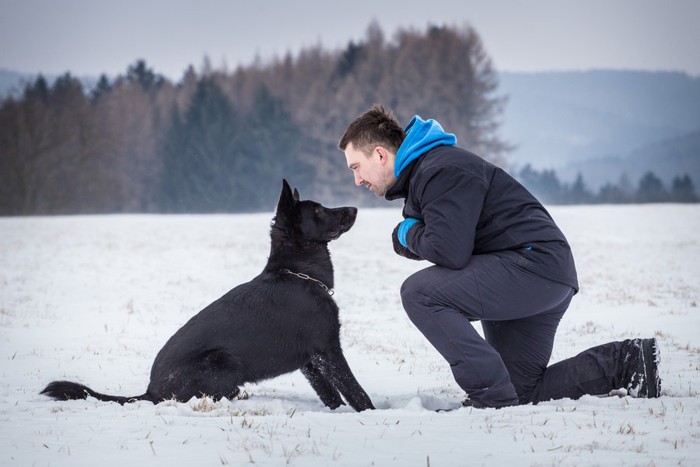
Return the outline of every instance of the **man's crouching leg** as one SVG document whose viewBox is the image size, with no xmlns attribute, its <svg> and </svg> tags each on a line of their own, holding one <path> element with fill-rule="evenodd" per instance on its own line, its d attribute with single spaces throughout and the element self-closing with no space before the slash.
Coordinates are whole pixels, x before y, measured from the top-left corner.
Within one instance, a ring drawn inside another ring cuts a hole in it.
<svg viewBox="0 0 700 467">
<path fill-rule="evenodd" d="M 504 407 L 518 404 L 518 397 L 500 355 L 480 336 L 469 321 L 468 309 L 480 310 L 479 303 L 469 303 L 475 299 L 471 293 L 466 292 L 457 297 L 443 297 L 439 287 L 445 278 L 445 274 L 460 273 L 460 271 L 448 271 L 438 266 L 433 266 L 411 275 L 403 284 L 401 290 L 402 303 L 410 319 L 436 349 L 449 363 L 455 379 L 459 386 L 467 392 L 471 407 Z M 458 310 L 452 303 L 459 303 L 463 311 Z M 470 317 L 476 318 L 476 314 Z"/>
</svg>

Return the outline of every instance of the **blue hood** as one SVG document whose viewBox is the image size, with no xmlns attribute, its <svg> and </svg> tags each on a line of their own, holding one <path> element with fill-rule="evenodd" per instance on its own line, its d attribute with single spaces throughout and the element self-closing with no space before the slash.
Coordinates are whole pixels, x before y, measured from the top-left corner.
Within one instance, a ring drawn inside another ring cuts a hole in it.
<svg viewBox="0 0 700 467">
<path fill-rule="evenodd" d="M 417 115 L 414 116 L 405 129 L 406 137 L 398 150 L 396 155 L 394 172 L 397 179 L 403 169 L 416 159 L 430 150 L 441 145 L 449 145 L 451 146 L 456 144 L 456 138 L 454 134 L 446 133 L 438 122 L 432 119 L 426 121 Z"/>
</svg>

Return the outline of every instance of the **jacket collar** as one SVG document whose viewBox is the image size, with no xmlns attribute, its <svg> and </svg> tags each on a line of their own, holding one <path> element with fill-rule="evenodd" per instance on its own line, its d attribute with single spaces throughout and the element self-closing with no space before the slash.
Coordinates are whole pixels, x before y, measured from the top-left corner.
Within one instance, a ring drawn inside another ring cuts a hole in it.
<svg viewBox="0 0 700 467">
<path fill-rule="evenodd" d="M 425 157 L 419 157 L 402 169 L 396 182 L 389 188 L 385 194 L 385 199 L 392 201 L 401 198 L 407 198 L 408 195 L 409 183 L 415 170 L 419 167 Z"/>
</svg>

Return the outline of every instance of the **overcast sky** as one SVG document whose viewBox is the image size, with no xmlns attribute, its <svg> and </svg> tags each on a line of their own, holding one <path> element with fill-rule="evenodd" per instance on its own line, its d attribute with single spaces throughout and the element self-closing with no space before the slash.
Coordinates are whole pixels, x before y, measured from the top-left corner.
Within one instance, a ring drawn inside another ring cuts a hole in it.
<svg viewBox="0 0 700 467">
<path fill-rule="evenodd" d="M 129 65 L 142 57 L 156 71 L 178 81 L 189 64 L 199 68 L 206 54 L 215 68 L 225 64 L 230 68 L 251 63 L 256 55 L 265 60 L 320 43 L 329 50 L 343 47 L 351 40 L 362 39 L 371 20 L 377 20 L 388 38 L 400 27 L 424 28 L 428 24 L 459 26 L 469 24 L 476 28 L 498 71 L 586 70 L 600 68 L 685 71 L 700 77 L 700 1 L 692 0 L 432 0 L 420 1 L 344 0 L 227 0 L 0 0 L 0 68 L 32 73 L 58 74 L 68 71 L 77 76 L 124 73 Z"/>
</svg>

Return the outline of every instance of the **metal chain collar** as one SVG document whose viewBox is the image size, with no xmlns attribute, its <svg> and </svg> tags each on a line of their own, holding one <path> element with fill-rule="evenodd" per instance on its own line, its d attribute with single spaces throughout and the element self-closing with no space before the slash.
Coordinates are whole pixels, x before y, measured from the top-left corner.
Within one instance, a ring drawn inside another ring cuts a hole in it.
<svg viewBox="0 0 700 467">
<path fill-rule="evenodd" d="M 294 272 L 288 269 L 284 268 L 282 271 L 289 274 L 296 276 L 302 279 L 307 280 L 313 281 L 320 285 L 330 296 L 334 295 L 334 290 L 329 288 L 328 286 L 321 281 L 310 276 L 306 274 Z"/>
</svg>

